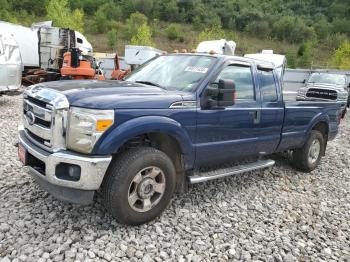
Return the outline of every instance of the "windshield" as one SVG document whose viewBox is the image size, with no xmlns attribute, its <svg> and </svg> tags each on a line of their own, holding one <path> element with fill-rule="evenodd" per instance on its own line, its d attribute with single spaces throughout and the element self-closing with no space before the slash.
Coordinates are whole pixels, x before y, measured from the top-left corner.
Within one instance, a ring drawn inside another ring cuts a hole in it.
<svg viewBox="0 0 350 262">
<path fill-rule="evenodd" d="M 336 74 L 320 73 L 313 73 L 310 77 L 308 81 L 308 83 L 321 83 L 337 85 L 346 85 L 346 79 L 345 75 Z"/>
<path fill-rule="evenodd" d="M 169 90 L 192 91 L 204 77 L 216 59 L 215 57 L 192 55 L 171 55 L 167 56 L 161 56 L 146 63 L 125 79 L 125 80 L 147 84 L 161 87 Z"/>
</svg>

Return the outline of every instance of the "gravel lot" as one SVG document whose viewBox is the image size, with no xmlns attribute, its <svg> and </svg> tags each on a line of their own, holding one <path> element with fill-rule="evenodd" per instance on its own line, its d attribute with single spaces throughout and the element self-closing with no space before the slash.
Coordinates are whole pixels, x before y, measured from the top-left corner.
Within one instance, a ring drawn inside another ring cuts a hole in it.
<svg viewBox="0 0 350 262">
<path fill-rule="evenodd" d="M 275 157 L 278 165 L 267 170 L 249 173 L 208 183 L 193 186 L 188 193 L 175 197 L 173 202 L 160 218 L 146 225 L 135 227 L 121 226 L 105 213 L 100 200 L 91 206 L 81 207 L 63 203 L 54 199 L 36 185 L 17 159 L 17 150 L 13 145 L 16 140 L 18 123 L 20 118 L 21 96 L 0 98 L 0 261 L 60 261 L 64 260 L 89 261 L 124 261 L 128 260 L 159 261 L 165 260 L 172 261 L 247 260 L 274 261 L 350 261 L 350 134 L 350 117 L 342 124 L 341 131 L 336 140 L 329 143 L 326 156 L 317 170 L 309 174 L 294 171 L 282 157 Z"/>
</svg>

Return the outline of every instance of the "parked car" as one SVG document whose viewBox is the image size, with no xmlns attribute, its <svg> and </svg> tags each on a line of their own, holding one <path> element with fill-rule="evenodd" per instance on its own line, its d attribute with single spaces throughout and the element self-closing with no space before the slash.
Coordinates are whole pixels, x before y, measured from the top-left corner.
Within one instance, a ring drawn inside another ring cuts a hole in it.
<svg viewBox="0 0 350 262">
<path fill-rule="evenodd" d="M 350 83 L 347 83 L 347 79 L 345 74 L 328 73 L 320 72 L 313 72 L 307 80 L 304 80 L 305 86 L 299 89 L 297 96 L 297 100 L 309 100 L 338 101 L 343 103 L 344 115 L 346 111 L 346 107 L 349 107 L 350 103 Z"/>
<path fill-rule="evenodd" d="M 123 81 L 62 81 L 42 83 L 31 86 L 24 93 L 23 125 L 19 130 L 18 154 L 20 159 L 29 169 L 41 187 L 58 199 L 83 204 L 91 203 L 96 192 L 100 192 L 109 211 L 119 222 L 132 225 L 145 223 L 160 215 L 169 203 L 175 191 L 183 192 L 188 185 L 272 166 L 275 162 L 266 156 L 278 152 L 291 151 L 293 165 L 306 173 L 315 169 L 326 151 L 327 142 L 336 136 L 341 114 L 341 102 L 304 101 L 284 103 L 280 84 L 273 64 L 242 57 L 202 54 L 173 54 L 158 56 L 138 68 Z M 220 163 L 233 163 L 231 167 L 217 168 Z"/>
</svg>

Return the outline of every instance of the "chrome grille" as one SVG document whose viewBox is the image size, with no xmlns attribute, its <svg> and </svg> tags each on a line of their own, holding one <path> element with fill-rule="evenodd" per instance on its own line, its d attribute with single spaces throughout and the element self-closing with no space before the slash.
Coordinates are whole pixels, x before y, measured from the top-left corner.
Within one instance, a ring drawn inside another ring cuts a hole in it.
<svg viewBox="0 0 350 262">
<path fill-rule="evenodd" d="M 65 132 L 67 117 L 67 113 L 69 105 L 68 101 L 64 95 L 54 90 L 48 88 L 39 84 L 30 87 L 24 92 L 23 107 L 23 123 L 26 135 L 32 142 L 46 150 L 53 152 L 58 151 L 61 149 L 65 149 Z"/>
</svg>

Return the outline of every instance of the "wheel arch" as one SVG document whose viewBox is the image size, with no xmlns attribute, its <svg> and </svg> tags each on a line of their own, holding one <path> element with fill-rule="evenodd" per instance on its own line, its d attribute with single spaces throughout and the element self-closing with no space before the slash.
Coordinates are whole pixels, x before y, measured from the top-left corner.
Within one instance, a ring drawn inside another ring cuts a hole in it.
<svg viewBox="0 0 350 262">
<path fill-rule="evenodd" d="M 129 146 L 134 142 L 139 143 L 141 139 L 148 140 L 154 144 L 152 146 L 166 153 L 172 159 L 171 155 L 175 152 L 182 155 L 185 169 L 189 169 L 193 167 L 195 155 L 194 147 L 188 134 L 180 123 L 172 119 L 166 117 L 150 116 L 145 117 L 141 117 L 130 120 L 118 126 L 107 134 L 94 148 L 93 153 L 97 154 L 114 155 Z"/>
</svg>

